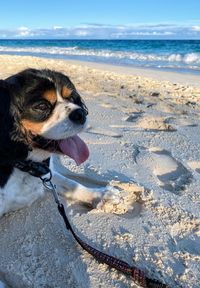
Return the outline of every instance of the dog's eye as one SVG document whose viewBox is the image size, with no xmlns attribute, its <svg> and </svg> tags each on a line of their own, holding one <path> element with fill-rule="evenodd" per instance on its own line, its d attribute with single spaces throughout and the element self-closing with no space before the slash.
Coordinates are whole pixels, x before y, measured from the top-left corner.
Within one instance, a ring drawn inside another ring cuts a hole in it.
<svg viewBox="0 0 200 288">
<path fill-rule="evenodd" d="M 49 103 L 42 102 L 36 105 L 34 105 L 33 109 L 36 110 L 45 111 L 49 109 L 50 108 L 48 104 Z"/>
</svg>

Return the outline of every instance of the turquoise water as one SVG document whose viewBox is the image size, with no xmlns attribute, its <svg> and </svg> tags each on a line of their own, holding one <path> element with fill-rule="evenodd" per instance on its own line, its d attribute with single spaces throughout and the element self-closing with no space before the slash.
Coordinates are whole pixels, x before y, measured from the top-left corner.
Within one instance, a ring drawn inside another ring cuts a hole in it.
<svg viewBox="0 0 200 288">
<path fill-rule="evenodd" d="M 200 73 L 200 40 L 0 40 L 0 54 L 30 55 L 44 57 L 67 59 L 83 60 L 104 63 L 108 63 L 116 65 L 125 65 L 134 67 L 149 68 L 177 71 L 181 72 Z"/>
</svg>

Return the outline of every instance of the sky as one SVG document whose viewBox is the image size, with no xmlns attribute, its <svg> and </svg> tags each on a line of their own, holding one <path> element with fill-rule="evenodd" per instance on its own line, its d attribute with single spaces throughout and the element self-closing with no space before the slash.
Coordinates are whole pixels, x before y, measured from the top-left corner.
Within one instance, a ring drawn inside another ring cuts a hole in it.
<svg viewBox="0 0 200 288">
<path fill-rule="evenodd" d="M 23 0 L 8 0 L 1 1 L 0 16 L 0 39 L 7 39 L 11 38 L 20 39 L 49 39 L 53 38 L 72 39 L 170 39 L 200 39 L 200 0 L 95 0 L 59 0 L 55 1 L 51 0 L 46 1 L 38 0 L 31 1 Z"/>
</svg>

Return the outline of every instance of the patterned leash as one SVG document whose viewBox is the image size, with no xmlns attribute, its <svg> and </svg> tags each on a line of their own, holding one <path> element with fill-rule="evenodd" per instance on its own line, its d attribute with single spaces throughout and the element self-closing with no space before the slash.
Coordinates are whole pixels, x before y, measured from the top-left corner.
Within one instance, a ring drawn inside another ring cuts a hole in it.
<svg viewBox="0 0 200 288">
<path fill-rule="evenodd" d="M 170 287 L 155 280 L 150 279 L 145 276 L 143 271 L 140 270 L 135 267 L 131 266 L 127 263 L 121 260 L 109 255 L 102 252 L 94 248 L 86 243 L 77 236 L 72 227 L 67 217 L 64 206 L 63 205 L 60 201 L 55 187 L 51 181 L 51 173 L 50 172 L 50 177 L 46 178 L 40 177 L 42 181 L 44 186 L 53 193 L 54 198 L 57 205 L 58 210 L 63 219 L 67 229 L 70 230 L 75 239 L 84 250 L 85 250 L 101 263 L 104 263 L 113 268 L 123 273 L 131 276 L 136 283 L 142 287 L 147 288 L 170 288 Z"/>
<path fill-rule="evenodd" d="M 24 172 L 26 172 L 33 176 L 41 179 L 45 187 L 52 192 L 56 203 L 57 203 L 58 210 L 64 221 L 67 229 L 70 230 L 75 239 L 84 250 L 85 250 L 101 263 L 104 263 L 113 268 L 123 273 L 131 276 L 136 283 L 145 288 L 170 288 L 170 287 L 155 280 L 150 279 L 145 276 L 143 271 L 140 270 L 119 259 L 104 253 L 94 248 L 83 241 L 77 236 L 72 227 L 67 217 L 64 206 L 59 199 L 56 189 L 55 185 L 51 182 L 52 176 L 51 170 L 49 168 L 49 159 L 45 159 L 47 160 L 43 162 L 37 162 L 29 160 L 18 161 L 14 162 L 14 166 Z"/>
</svg>

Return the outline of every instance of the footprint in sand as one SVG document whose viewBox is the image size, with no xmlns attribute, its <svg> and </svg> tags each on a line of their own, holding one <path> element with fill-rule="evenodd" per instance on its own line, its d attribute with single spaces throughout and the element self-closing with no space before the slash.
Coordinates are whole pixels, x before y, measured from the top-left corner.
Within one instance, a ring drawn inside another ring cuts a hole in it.
<svg viewBox="0 0 200 288">
<path fill-rule="evenodd" d="M 165 131 L 170 132 L 177 131 L 171 125 L 171 124 L 166 123 L 166 117 L 164 117 L 157 115 L 153 115 L 145 113 L 143 116 L 143 112 L 135 112 L 126 119 L 126 121 L 131 122 L 136 122 L 135 125 L 135 127 L 146 130 L 147 131 Z"/>
<path fill-rule="evenodd" d="M 88 127 L 87 131 L 85 132 L 87 133 L 100 135 L 105 136 L 117 138 L 123 137 L 121 136 L 123 135 L 117 132 L 106 129 L 98 128 Z"/>
<path fill-rule="evenodd" d="M 165 124 L 166 123 L 170 125 L 174 125 L 173 126 L 178 128 L 179 127 L 187 126 L 191 127 L 195 127 L 199 125 L 196 123 L 187 116 L 180 116 L 178 117 L 170 117 L 165 120 Z"/>
<path fill-rule="evenodd" d="M 164 189 L 176 194 L 179 194 L 181 190 L 184 190 L 186 185 L 190 183 L 192 179 L 192 174 L 185 168 L 183 164 L 174 159 L 169 151 L 165 150 L 161 150 L 160 148 L 154 147 L 148 150 L 144 149 L 142 153 L 141 149 L 137 157 L 137 163 L 139 164 L 141 160 L 144 164 L 145 162 L 148 167 L 150 171 L 151 170 L 153 175 L 157 178 L 159 186 Z"/>
<path fill-rule="evenodd" d="M 128 116 L 129 117 L 125 119 L 125 121 L 130 122 L 134 122 L 138 120 L 142 115 L 144 112 L 136 112 L 132 113 L 132 114 Z"/>
</svg>

